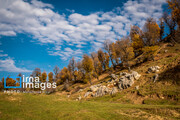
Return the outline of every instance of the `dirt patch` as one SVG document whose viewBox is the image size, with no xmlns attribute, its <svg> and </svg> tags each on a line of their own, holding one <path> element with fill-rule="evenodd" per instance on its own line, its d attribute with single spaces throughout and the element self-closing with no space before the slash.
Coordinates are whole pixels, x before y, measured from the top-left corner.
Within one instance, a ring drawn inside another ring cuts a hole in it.
<svg viewBox="0 0 180 120">
<path fill-rule="evenodd" d="M 153 120 L 164 120 L 168 119 L 157 115 L 151 114 L 141 110 L 137 109 L 128 109 L 124 110 L 121 110 L 115 111 L 122 115 L 129 116 L 130 117 L 142 119 Z"/>
<path fill-rule="evenodd" d="M 10 96 L 6 99 L 8 99 L 8 101 L 21 101 L 21 98 L 16 96 Z"/>
</svg>

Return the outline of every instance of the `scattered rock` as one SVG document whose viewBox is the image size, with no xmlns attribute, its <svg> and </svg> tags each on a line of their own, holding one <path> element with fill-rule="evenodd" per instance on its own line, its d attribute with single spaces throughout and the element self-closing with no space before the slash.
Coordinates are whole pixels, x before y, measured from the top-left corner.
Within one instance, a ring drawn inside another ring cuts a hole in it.
<svg viewBox="0 0 180 120">
<path fill-rule="evenodd" d="M 136 86 L 135 89 L 138 90 L 139 90 L 139 86 Z"/>
<path fill-rule="evenodd" d="M 113 88 L 112 89 L 110 93 L 110 95 L 113 95 L 117 93 L 118 91 L 119 90 L 115 87 Z"/>
<path fill-rule="evenodd" d="M 91 92 L 86 92 L 84 96 L 84 98 L 88 97 L 90 93 Z"/>
<path fill-rule="evenodd" d="M 77 92 L 82 92 L 83 90 L 84 89 L 79 89 L 79 91 Z"/>
<path fill-rule="evenodd" d="M 67 95 L 67 98 L 71 97 L 69 96 L 71 95 Z"/>
<path fill-rule="evenodd" d="M 76 100 L 76 101 L 80 101 L 81 100 L 81 96 L 79 96 Z"/>
<path fill-rule="evenodd" d="M 159 75 L 157 74 L 153 76 L 153 80 L 155 83 L 158 79 Z"/>
<path fill-rule="evenodd" d="M 167 50 L 163 51 L 166 53 L 169 51 Z"/>
<path fill-rule="evenodd" d="M 146 72 L 150 73 L 153 72 L 154 73 L 159 72 L 160 67 L 158 66 L 153 66 L 147 69 L 149 70 Z"/>
<path fill-rule="evenodd" d="M 136 80 L 138 80 L 139 79 L 141 75 L 139 74 L 137 73 L 139 72 L 134 71 L 133 70 L 131 74 L 134 76 L 135 81 Z"/>
</svg>

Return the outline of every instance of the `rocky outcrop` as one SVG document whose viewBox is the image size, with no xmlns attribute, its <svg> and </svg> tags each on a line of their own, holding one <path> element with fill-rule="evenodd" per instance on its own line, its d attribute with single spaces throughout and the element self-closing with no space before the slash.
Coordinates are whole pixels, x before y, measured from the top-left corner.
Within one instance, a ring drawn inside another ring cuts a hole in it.
<svg viewBox="0 0 180 120">
<path fill-rule="evenodd" d="M 118 81 L 119 76 L 115 75 L 116 74 L 111 74 L 111 78 L 112 78 L 110 82 L 114 80 L 114 81 Z"/>
<path fill-rule="evenodd" d="M 121 71 L 120 76 L 124 76 L 128 74 L 129 73 L 123 72 L 122 73 Z"/>
<path fill-rule="evenodd" d="M 133 72 L 131 73 L 136 81 L 137 80 L 142 76 L 135 71 L 131 71 Z"/>
<path fill-rule="evenodd" d="M 100 86 L 97 91 L 94 95 L 94 97 L 98 97 L 103 96 L 109 92 L 109 89 L 105 86 Z"/>
<path fill-rule="evenodd" d="M 110 92 L 110 95 L 113 95 L 117 93 L 118 91 L 119 90 L 115 87 L 114 86 Z"/>
<path fill-rule="evenodd" d="M 134 80 L 138 80 L 139 79 L 141 75 L 136 72 L 137 71 L 132 71 L 131 74 L 127 73 L 123 72 L 125 73 L 119 73 L 124 76 L 120 77 L 118 84 L 117 84 L 119 89 L 121 90 L 124 89 L 128 89 L 126 88 L 130 87 L 134 84 Z"/>
<path fill-rule="evenodd" d="M 90 92 L 86 92 L 84 96 L 84 98 L 88 97 L 90 94 Z"/>
<path fill-rule="evenodd" d="M 147 73 L 154 73 L 159 72 L 160 68 L 159 66 L 153 66 L 149 68 L 148 69 Z"/>
<path fill-rule="evenodd" d="M 111 74 L 111 78 L 114 80 L 118 78 L 117 77 L 115 74 Z"/>
<path fill-rule="evenodd" d="M 96 92 L 101 85 L 99 84 L 95 85 L 93 85 L 90 87 L 90 91 L 95 92 Z"/>
<path fill-rule="evenodd" d="M 107 86 L 103 86 L 100 84 L 90 86 L 90 91 L 92 92 L 89 92 L 89 91 L 85 93 L 84 98 L 85 98 L 90 95 L 94 97 L 98 97 L 103 96 L 107 94 L 113 95 L 118 92 L 118 87 L 121 90 L 125 89 L 132 86 L 134 84 L 134 80 L 138 80 L 139 79 L 141 75 L 136 72 L 137 71 L 132 71 L 131 73 L 121 72 L 119 76 L 114 74 L 111 74 L 111 80 L 108 81 L 107 84 L 108 82 Z M 122 77 L 119 77 L 120 76 Z"/>
</svg>

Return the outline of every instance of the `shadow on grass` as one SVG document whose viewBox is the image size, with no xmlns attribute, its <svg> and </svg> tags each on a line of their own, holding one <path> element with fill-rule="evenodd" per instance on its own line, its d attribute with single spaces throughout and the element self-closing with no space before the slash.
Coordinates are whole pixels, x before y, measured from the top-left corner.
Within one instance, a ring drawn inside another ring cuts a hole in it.
<svg viewBox="0 0 180 120">
<path fill-rule="evenodd" d="M 176 66 L 171 68 L 165 71 L 158 76 L 160 76 L 159 79 L 161 81 L 169 81 L 173 83 L 174 84 L 180 85 L 180 65 L 178 65 Z"/>
</svg>

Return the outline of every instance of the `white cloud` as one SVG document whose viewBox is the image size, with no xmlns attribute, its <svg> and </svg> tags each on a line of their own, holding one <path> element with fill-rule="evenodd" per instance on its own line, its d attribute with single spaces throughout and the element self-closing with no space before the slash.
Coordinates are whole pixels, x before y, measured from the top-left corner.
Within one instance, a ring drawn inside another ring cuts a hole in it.
<svg viewBox="0 0 180 120">
<path fill-rule="evenodd" d="M 19 68 L 15 66 L 15 64 L 14 60 L 13 60 L 9 58 L 8 58 L 4 60 L 0 60 L 0 71 L 13 72 L 31 72 L 31 71 L 24 68 Z"/>
<path fill-rule="evenodd" d="M 94 13 L 88 15 L 84 15 L 77 13 L 73 10 L 66 10 L 73 13 L 68 16 L 52 11 L 53 7 L 51 4 L 44 3 L 40 1 L 34 0 L 30 2 L 26 2 L 22 0 L 0 0 L 0 36 L 15 36 L 19 33 L 26 33 L 30 34 L 41 43 L 45 44 L 49 43 L 55 45 L 49 52 L 50 55 L 54 55 L 61 56 L 61 59 L 66 60 L 74 54 L 78 56 L 83 52 L 82 48 L 87 44 L 91 44 L 88 46 L 97 49 L 102 46 L 101 45 L 104 40 L 109 39 L 113 41 L 123 36 L 127 35 L 130 29 L 130 25 L 136 24 L 142 27 L 145 21 L 149 17 L 155 17 L 156 19 L 160 16 L 163 11 L 162 6 L 165 2 L 165 0 L 134 0 L 136 1 L 129 0 L 120 7 L 118 7 L 111 11 L 107 12 L 98 11 Z M 65 47 L 73 46 L 73 50 Z"/>
<path fill-rule="evenodd" d="M 1 54 L 0 52 L 0 57 L 7 57 L 9 55 L 7 54 Z"/>
</svg>

